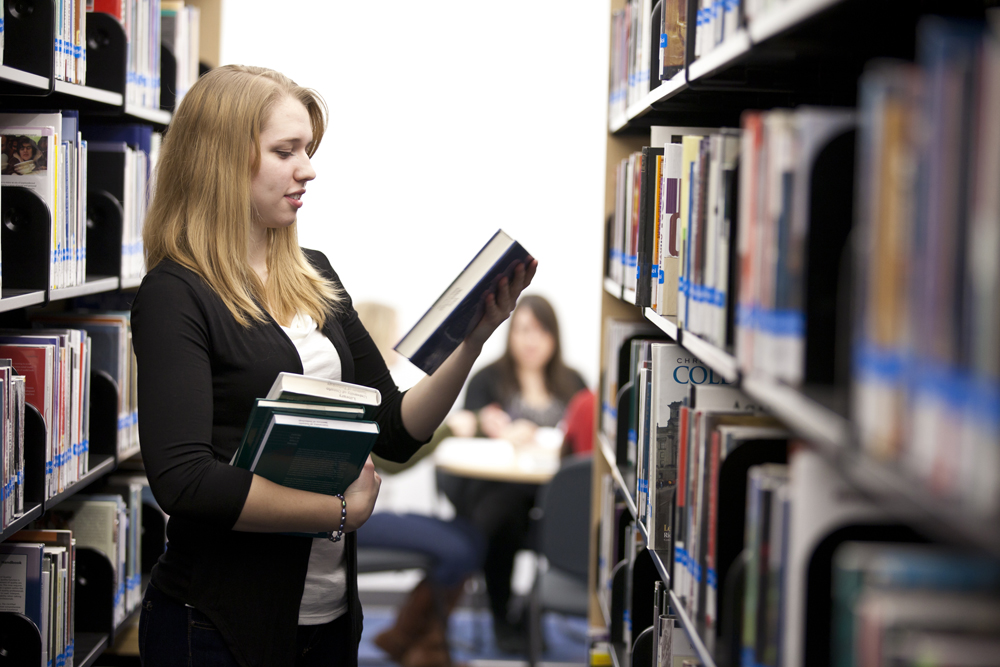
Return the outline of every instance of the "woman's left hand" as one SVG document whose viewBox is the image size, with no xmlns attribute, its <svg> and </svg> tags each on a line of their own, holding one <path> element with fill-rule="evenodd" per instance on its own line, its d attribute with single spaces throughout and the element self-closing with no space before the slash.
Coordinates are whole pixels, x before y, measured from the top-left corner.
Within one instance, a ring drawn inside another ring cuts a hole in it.
<svg viewBox="0 0 1000 667">
<path fill-rule="evenodd" d="M 529 286 L 536 272 L 538 261 L 529 257 L 526 263 L 519 263 L 509 281 L 506 277 L 500 279 L 495 291 L 487 294 L 485 298 L 485 310 L 482 320 L 468 337 L 465 343 L 473 345 L 479 349 L 499 326 L 508 318 L 513 311 L 517 300 L 522 291 Z"/>
</svg>

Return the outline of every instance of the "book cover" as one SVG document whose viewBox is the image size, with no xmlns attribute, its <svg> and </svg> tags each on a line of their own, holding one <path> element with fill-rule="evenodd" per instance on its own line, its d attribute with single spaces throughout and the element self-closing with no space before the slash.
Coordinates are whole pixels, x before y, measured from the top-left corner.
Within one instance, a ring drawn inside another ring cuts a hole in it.
<svg viewBox="0 0 1000 667">
<path fill-rule="evenodd" d="M 310 417 L 295 415 L 273 414 L 247 469 L 278 484 L 302 490 L 331 495 L 342 493 L 358 476 L 378 436 L 378 425 L 373 422 Z"/>
<path fill-rule="evenodd" d="M 38 627 L 42 627 L 42 590 L 41 571 L 43 554 L 45 545 L 40 543 L 16 543 L 8 541 L 0 544 L 0 589 L 4 590 L 4 595 L 0 596 L 0 612 L 10 612 L 23 614 L 32 620 Z"/>
<path fill-rule="evenodd" d="M 241 443 L 234 455 L 231 463 L 246 468 L 249 464 L 250 453 L 256 450 L 264 430 L 274 414 L 284 414 L 320 417 L 333 417 L 343 419 L 362 419 L 365 415 L 365 407 L 348 405 L 330 405 L 282 400 L 256 399 L 245 429 Z"/>
<path fill-rule="evenodd" d="M 413 327 L 397 344 L 394 349 L 427 374 L 432 374 L 473 330 L 482 318 L 484 310 L 483 299 L 504 276 L 510 278 L 516 265 L 530 262 L 530 256 L 521 244 L 499 229 L 494 235 Z"/>
</svg>

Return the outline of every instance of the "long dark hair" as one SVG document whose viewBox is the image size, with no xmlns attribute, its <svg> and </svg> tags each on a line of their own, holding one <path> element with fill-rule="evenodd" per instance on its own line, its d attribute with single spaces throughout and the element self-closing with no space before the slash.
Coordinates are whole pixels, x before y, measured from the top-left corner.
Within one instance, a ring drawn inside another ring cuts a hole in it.
<svg viewBox="0 0 1000 667">
<path fill-rule="evenodd" d="M 544 372 L 546 391 L 566 403 L 581 387 L 578 375 L 564 364 L 561 355 L 561 345 L 558 321 L 553 307 L 544 297 L 536 295 L 520 296 L 511 321 L 518 311 L 526 309 L 532 313 L 546 332 L 553 336 L 555 342 L 552 356 L 546 365 Z M 516 369 L 516 363 L 511 350 L 509 333 L 505 354 L 494 364 L 499 370 L 499 392 L 505 402 L 520 390 Z"/>
</svg>

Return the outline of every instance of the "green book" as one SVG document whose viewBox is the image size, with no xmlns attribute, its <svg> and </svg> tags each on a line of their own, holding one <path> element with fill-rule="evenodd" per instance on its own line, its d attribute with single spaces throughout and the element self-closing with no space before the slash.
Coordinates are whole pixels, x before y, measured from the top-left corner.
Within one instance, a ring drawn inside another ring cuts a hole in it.
<svg viewBox="0 0 1000 667">
<path fill-rule="evenodd" d="M 273 482 L 293 488 L 331 495 L 342 493 L 358 476 L 379 434 L 379 428 L 376 422 L 275 413 L 271 417 L 257 447 L 253 451 L 247 469 Z"/>
<path fill-rule="evenodd" d="M 324 404 L 285 400 L 256 399 L 245 429 L 241 443 L 230 464 L 248 469 L 259 444 L 262 436 L 273 415 L 282 414 L 309 416 L 320 418 L 355 419 L 364 419 L 366 415 L 365 407 L 357 405 L 348 405 Z"/>
</svg>

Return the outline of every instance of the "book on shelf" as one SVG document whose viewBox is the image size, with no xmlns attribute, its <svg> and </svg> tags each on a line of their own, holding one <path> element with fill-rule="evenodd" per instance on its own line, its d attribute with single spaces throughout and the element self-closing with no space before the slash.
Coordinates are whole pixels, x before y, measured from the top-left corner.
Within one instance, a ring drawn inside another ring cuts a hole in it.
<svg viewBox="0 0 1000 667">
<path fill-rule="evenodd" d="M 32 325 L 38 327 L 56 327 L 86 331 L 89 346 L 90 370 L 105 372 L 115 382 L 118 392 L 118 423 L 116 449 L 120 454 L 131 451 L 138 447 L 137 418 L 136 364 L 131 342 L 130 313 L 126 311 L 77 311 L 73 312 L 46 313 L 31 317 Z M 89 406 L 89 372 L 84 378 L 87 384 L 84 390 L 85 400 Z M 85 436 L 83 451 L 88 451 L 89 436 Z"/>
<path fill-rule="evenodd" d="M 24 514 L 24 477 L 25 455 L 24 429 L 25 409 L 25 376 L 18 375 L 11 359 L 0 358 L 0 413 L 2 417 L 0 424 L 0 455 L 0 470 L 2 470 L 2 489 L 0 493 L 3 509 L 0 519 L 0 530 L 5 529 L 17 518 Z"/>
<path fill-rule="evenodd" d="M 84 331 L 68 329 L 64 330 L 0 330 L 0 358 L 10 358 L 16 371 L 25 377 L 25 400 L 35 407 L 43 417 L 46 427 L 46 470 L 45 497 L 49 498 L 77 481 L 88 470 L 87 437 L 89 407 L 87 390 L 89 386 L 89 340 Z"/>
<path fill-rule="evenodd" d="M 454 280 L 444 292 L 393 348 L 427 374 L 432 374 L 474 329 L 483 317 L 485 296 L 494 290 L 501 278 L 510 279 L 516 266 L 520 263 L 527 264 L 532 259 L 522 245 L 502 230 L 498 230 Z"/>
<path fill-rule="evenodd" d="M 52 614 L 62 614 L 61 623 L 64 629 L 62 634 L 64 646 L 65 664 L 72 665 L 75 645 L 75 618 L 76 546 L 76 542 L 70 530 L 42 530 L 20 530 L 9 539 L 8 543 L 22 542 L 40 543 L 48 547 L 57 547 L 61 549 L 59 563 L 60 570 L 64 570 L 67 583 L 64 606 L 49 607 Z M 42 637 L 43 644 L 53 638 Z M 50 620 L 48 624 L 51 628 L 57 624 Z"/>
<path fill-rule="evenodd" d="M 653 276 L 659 277 L 658 257 L 654 251 L 658 246 L 658 237 L 660 214 L 660 190 L 663 168 L 664 148 L 643 147 L 639 181 L 638 233 L 635 305 L 641 308 L 653 306 Z"/>
<path fill-rule="evenodd" d="M 125 31 L 126 41 L 126 76 L 125 98 L 126 104 L 149 109 L 160 109 L 160 73 L 161 13 L 160 0 L 95 0 L 88 3 L 89 11 L 109 14 L 121 23 Z"/>
<path fill-rule="evenodd" d="M 81 132 L 88 142 L 88 159 L 91 164 L 89 186 L 92 190 L 102 190 L 115 198 L 122 208 L 121 253 L 120 278 L 141 278 L 144 274 L 142 235 L 148 204 L 152 179 L 158 159 L 162 136 L 148 125 L 134 123 L 121 125 L 84 125 Z"/>
<path fill-rule="evenodd" d="M 969 658 L 974 655 L 973 646 L 979 645 L 997 647 L 997 637 L 988 635 L 985 628 L 977 626 L 976 614 L 963 614 L 957 624 L 944 633 L 937 629 L 908 627 L 896 627 L 882 619 L 871 618 L 874 607 L 889 604 L 891 599 L 910 599 L 915 593 L 928 600 L 936 594 L 944 598 L 965 599 L 975 605 L 977 600 L 993 598 L 993 605 L 1000 603 L 1000 566 L 995 559 L 938 545 L 871 542 L 848 542 L 837 547 L 833 557 L 833 617 L 831 667 L 853 667 L 863 659 L 862 654 L 874 639 L 898 655 L 900 636 L 906 637 L 906 643 L 947 650 L 935 654 L 944 659 Z M 861 625 L 861 619 L 867 615 L 870 622 Z M 999 655 L 993 651 L 991 659 Z"/>
<path fill-rule="evenodd" d="M 660 35 L 659 48 L 660 53 L 659 64 L 659 80 L 669 80 L 684 67 L 686 52 L 685 46 L 687 29 L 687 0 L 662 0 Z"/>
<path fill-rule="evenodd" d="M 52 288 L 75 286 L 84 282 L 86 273 L 87 171 L 87 146 L 79 131 L 79 112 L 73 109 L 51 112 L 19 111 L 0 114 L 0 134 L 4 142 L 1 185 L 29 188 L 47 205 L 51 217 L 50 242 L 51 254 L 49 283 Z"/>
<path fill-rule="evenodd" d="M 958 502 L 989 517 L 1000 507 L 1000 438 L 1000 356 L 996 351 L 998 324 L 996 254 L 1000 203 L 994 186 L 1000 173 L 1000 137 L 994 120 L 1000 107 L 1000 51 L 997 34 L 984 24 L 930 16 L 918 24 L 916 65 L 884 60 L 870 63 L 860 79 L 856 234 L 853 349 L 852 404 L 863 449 L 876 459 L 893 462 L 925 485 L 936 497 Z"/>
<path fill-rule="evenodd" d="M 128 547 L 133 531 L 140 531 L 140 526 L 129 526 L 128 506 L 122 496 L 113 493 L 103 494 L 78 494 L 60 503 L 47 512 L 42 522 L 47 529 L 71 530 L 78 549 L 85 548 L 100 552 L 108 559 L 113 573 L 113 590 L 112 609 L 113 623 L 117 626 L 123 622 L 129 610 L 126 606 Z"/>
<path fill-rule="evenodd" d="M 10 612 L 23 614 L 33 621 L 39 628 L 43 624 L 43 586 L 42 577 L 43 555 L 45 545 L 39 542 L 22 542 L 6 541 L 0 544 L 0 581 L 3 581 L 5 594 L 0 600 L 0 612 Z"/>
<path fill-rule="evenodd" d="M 183 97 L 198 78 L 200 22 L 200 7 L 188 5 L 182 0 L 160 0 L 161 24 L 161 42 L 169 47 L 176 60 L 176 78 L 174 82 L 166 81 L 167 85 L 174 89 L 176 109 Z"/>
</svg>

